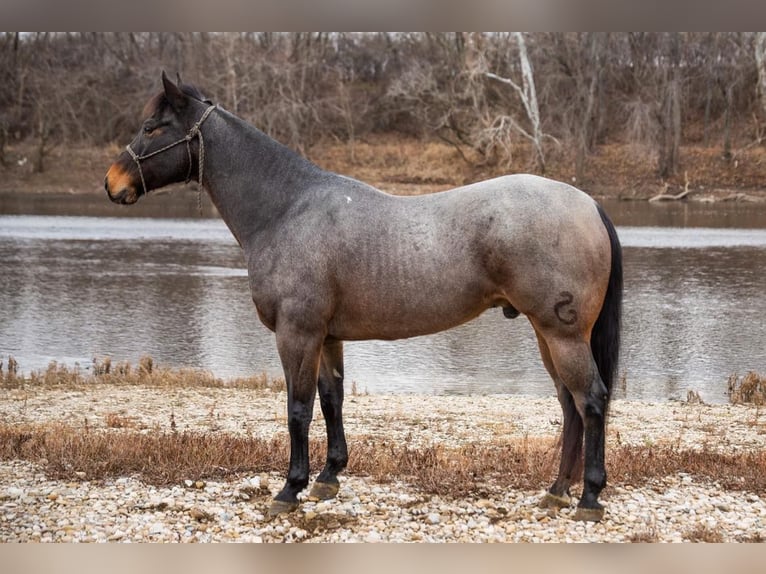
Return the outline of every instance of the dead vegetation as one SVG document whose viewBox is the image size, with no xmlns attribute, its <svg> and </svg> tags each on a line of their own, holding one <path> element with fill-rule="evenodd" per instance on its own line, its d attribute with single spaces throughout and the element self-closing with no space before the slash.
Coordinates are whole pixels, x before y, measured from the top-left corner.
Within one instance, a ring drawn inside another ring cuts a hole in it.
<svg viewBox="0 0 766 574">
<path fill-rule="evenodd" d="M 206 433 L 151 430 L 140 432 L 127 425 L 101 429 L 52 423 L 28 425 L 0 424 L 0 460 L 22 459 L 41 464 L 50 477 L 63 480 L 99 480 L 123 476 L 138 476 L 147 483 L 159 485 L 178 484 L 186 480 L 221 479 L 246 473 L 283 472 L 289 460 L 289 440 L 286 432 L 269 440 L 220 432 Z M 538 489 L 547 486 L 555 474 L 557 459 L 554 439 L 522 439 L 449 447 L 438 445 L 411 448 L 404 444 L 361 436 L 349 437 L 350 461 L 347 474 L 369 477 L 378 482 L 404 481 L 427 493 L 458 497 L 509 488 Z M 766 450 L 725 454 L 705 449 L 694 450 L 665 445 L 622 445 L 609 449 L 607 465 L 611 485 L 639 485 L 683 472 L 702 480 L 714 480 L 725 489 L 763 492 L 766 488 Z M 324 440 L 311 440 L 312 472 L 319 472 L 325 456 Z"/>
<path fill-rule="evenodd" d="M 240 377 L 224 380 L 207 371 L 187 368 L 174 369 L 155 365 L 151 356 L 143 356 L 137 365 L 133 365 L 126 361 L 115 363 L 108 357 L 102 359 L 94 358 L 92 364 L 84 368 L 80 366 L 70 367 L 52 361 L 45 370 L 34 370 L 27 374 L 20 373 L 18 364 L 13 357 L 9 357 L 6 368 L 0 361 L 0 388 L 17 389 L 41 387 L 62 388 L 81 388 L 96 384 L 117 385 L 137 385 L 168 388 L 183 387 L 235 388 L 242 389 L 282 391 L 286 389 L 284 379 L 271 377 L 263 373 L 247 377 Z"/>
<path fill-rule="evenodd" d="M 766 404 L 766 377 L 760 375 L 755 372 L 751 371 L 741 378 L 736 374 L 732 374 L 729 378 L 727 384 L 729 400 L 733 404 L 747 404 L 762 405 Z"/>
<path fill-rule="evenodd" d="M 59 422 L 18 424 L 0 423 L 0 460 L 27 460 L 40 464 L 51 478 L 66 480 L 98 480 L 121 476 L 137 476 L 151 484 L 176 484 L 188 480 L 229 477 L 244 473 L 283 472 L 289 460 L 289 439 L 286 430 L 268 439 L 213 430 L 178 432 L 172 412 L 168 425 L 145 427 L 123 410 L 107 411 L 103 427 Z M 424 492 L 456 497 L 507 488 L 534 489 L 546 487 L 555 475 L 558 459 L 555 437 L 527 437 L 468 443 L 455 447 L 432 443 L 412 448 L 407 443 L 360 435 L 349 437 L 350 462 L 346 473 L 383 482 L 398 480 L 410 483 Z M 683 472 L 702 480 L 713 480 L 727 490 L 766 491 L 766 448 L 725 453 L 702 444 L 699 448 L 685 448 L 679 443 L 670 444 L 649 442 L 635 446 L 619 442 L 609 447 L 607 462 L 610 485 L 640 485 Z M 136 367 L 127 363 L 112 363 L 109 359 L 97 360 L 87 369 L 66 367 L 53 363 L 44 371 L 22 375 L 12 357 L 0 372 L 0 387 L 9 390 L 40 388 L 85 390 L 92 385 L 142 385 L 165 388 L 192 387 L 235 387 L 273 392 L 284 388 L 284 382 L 264 375 L 224 382 L 208 373 L 185 369 L 167 369 L 156 366 L 151 358 L 145 356 Z M 730 387 L 732 402 L 752 403 L 763 399 L 764 379 L 752 372 L 742 377 L 731 376 Z M 317 473 L 325 458 L 325 440 L 310 441 L 312 470 Z M 699 539 L 710 538 L 706 533 L 697 533 Z"/>
</svg>

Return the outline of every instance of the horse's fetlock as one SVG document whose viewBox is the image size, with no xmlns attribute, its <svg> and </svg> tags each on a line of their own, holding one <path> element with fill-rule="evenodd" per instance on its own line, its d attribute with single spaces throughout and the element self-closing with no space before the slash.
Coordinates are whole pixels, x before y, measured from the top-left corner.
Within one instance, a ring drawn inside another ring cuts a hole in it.
<svg viewBox="0 0 766 574">
<path fill-rule="evenodd" d="M 602 490 L 606 486 L 607 480 L 607 476 L 605 471 L 595 469 L 585 470 L 584 477 L 584 485 L 589 486 L 598 491 Z"/>
<path fill-rule="evenodd" d="M 348 463 L 348 455 L 343 454 L 345 455 L 335 456 L 332 461 L 335 467 L 338 471 L 342 470 L 346 468 Z"/>
</svg>

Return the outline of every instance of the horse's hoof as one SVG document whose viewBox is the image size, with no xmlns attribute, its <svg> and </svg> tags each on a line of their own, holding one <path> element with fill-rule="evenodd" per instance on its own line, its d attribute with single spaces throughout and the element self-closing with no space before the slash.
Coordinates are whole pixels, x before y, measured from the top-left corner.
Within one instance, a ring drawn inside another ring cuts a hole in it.
<svg viewBox="0 0 766 574">
<path fill-rule="evenodd" d="M 313 485 L 308 498 L 313 501 L 316 500 L 328 500 L 334 498 L 339 491 L 339 483 L 332 483 L 315 481 Z"/>
<path fill-rule="evenodd" d="M 556 508 L 554 509 L 570 507 L 571 499 L 566 493 L 562 496 L 555 495 L 547 491 L 541 500 L 540 499 L 539 506 L 541 508 Z"/>
<path fill-rule="evenodd" d="M 603 519 L 604 513 L 604 508 L 591 508 L 577 507 L 574 517 L 574 520 L 578 521 L 599 522 Z"/>
<path fill-rule="evenodd" d="M 276 517 L 281 514 L 285 514 L 290 513 L 294 511 L 298 508 L 298 502 L 290 502 L 278 500 L 273 500 L 270 506 L 268 513 L 268 518 L 272 519 Z"/>
</svg>

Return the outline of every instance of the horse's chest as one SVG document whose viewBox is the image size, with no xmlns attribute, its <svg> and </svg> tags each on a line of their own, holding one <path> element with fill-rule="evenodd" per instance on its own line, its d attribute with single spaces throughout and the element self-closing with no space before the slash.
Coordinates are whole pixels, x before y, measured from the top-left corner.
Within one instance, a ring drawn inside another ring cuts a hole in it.
<svg viewBox="0 0 766 574">
<path fill-rule="evenodd" d="M 260 305 L 256 302 L 255 304 L 257 313 L 260 320 L 270 331 L 275 331 L 276 325 L 276 310 L 274 306 Z"/>
</svg>

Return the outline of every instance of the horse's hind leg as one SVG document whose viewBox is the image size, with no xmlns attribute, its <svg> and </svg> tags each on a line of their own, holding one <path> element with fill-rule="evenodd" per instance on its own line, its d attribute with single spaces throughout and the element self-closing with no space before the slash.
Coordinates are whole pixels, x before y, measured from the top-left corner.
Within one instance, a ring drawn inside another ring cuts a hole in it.
<svg viewBox="0 0 766 574">
<path fill-rule="evenodd" d="M 337 476 L 346 466 L 348 459 L 347 447 L 342 420 L 342 406 L 344 397 L 343 380 L 343 350 L 342 341 L 325 341 L 322 352 L 318 385 L 321 408 L 325 419 L 328 439 L 326 464 L 313 485 L 310 496 L 323 500 L 333 498 L 339 490 L 339 482 Z"/>
<path fill-rule="evenodd" d="M 576 409 L 573 397 L 558 376 L 552 361 L 547 344 L 539 333 L 537 335 L 541 356 L 546 369 L 554 381 L 563 414 L 561 445 L 561 455 L 559 471 L 556 479 L 539 504 L 543 507 L 567 507 L 570 503 L 569 487 L 582 471 L 582 451 L 583 429 L 582 419 Z"/>
<path fill-rule="evenodd" d="M 558 475 L 541 502 L 541 507 L 565 507 L 570 505 L 570 494 L 569 489 L 571 484 L 578 476 L 582 469 L 583 424 L 582 419 L 576 409 L 573 397 L 563 384 L 557 383 L 558 398 L 562 408 L 563 418 L 561 444 L 561 456 Z"/>
<path fill-rule="evenodd" d="M 593 521 L 599 521 L 603 516 L 603 507 L 598 501 L 598 496 L 606 484 L 605 455 L 605 419 L 608 397 L 608 391 L 600 376 L 591 352 L 589 343 L 583 339 L 570 336 L 561 338 L 555 337 L 546 338 L 552 362 L 561 380 L 571 395 L 575 407 L 584 425 L 584 484 L 575 519 Z M 572 449 L 576 444 L 575 439 L 572 439 Z M 566 462 L 562 455 L 562 468 Z M 561 481 L 566 484 L 566 476 Z"/>
</svg>

